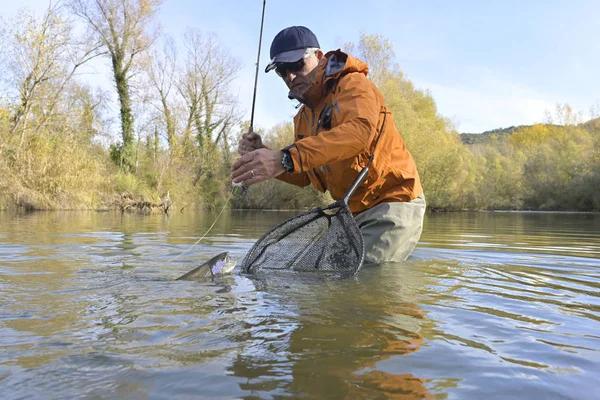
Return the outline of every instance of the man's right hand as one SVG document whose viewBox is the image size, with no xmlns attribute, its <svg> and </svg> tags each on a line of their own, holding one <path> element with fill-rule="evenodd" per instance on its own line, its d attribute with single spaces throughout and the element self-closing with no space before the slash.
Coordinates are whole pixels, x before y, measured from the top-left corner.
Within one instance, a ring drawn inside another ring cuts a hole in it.
<svg viewBox="0 0 600 400">
<path fill-rule="evenodd" d="M 244 133 L 238 144 L 238 152 L 240 155 L 244 155 L 255 150 L 263 148 L 261 136 L 254 132 L 250 129 L 248 132 Z"/>
</svg>

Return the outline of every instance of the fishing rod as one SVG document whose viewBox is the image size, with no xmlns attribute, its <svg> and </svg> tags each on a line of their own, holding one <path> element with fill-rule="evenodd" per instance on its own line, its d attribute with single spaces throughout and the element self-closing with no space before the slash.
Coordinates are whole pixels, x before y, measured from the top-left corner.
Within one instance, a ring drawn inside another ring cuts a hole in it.
<svg viewBox="0 0 600 400">
<path fill-rule="evenodd" d="M 259 71 L 260 56 L 262 41 L 264 23 L 264 19 L 266 4 L 266 0 L 263 0 L 262 14 L 261 19 L 261 23 L 259 37 L 258 52 L 257 56 L 255 76 L 253 94 L 249 132 L 254 132 L 254 116 L 256 101 L 257 87 Z M 241 187 L 243 195 L 245 196 L 249 189 L 240 182 L 240 183 L 233 185 Z"/>
<path fill-rule="evenodd" d="M 266 4 L 266 0 L 263 0 L 263 4 L 261 22 L 259 38 L 258 52 L 257 56 L 255 77 L 254 86 L 252 106 L 251 111 L 250 130 L 253 131 L 254 114 L 255 108 L 257 88 L 259 69 L 260 56 L 262 40 L 263 33 L 264 19 Z"/>
</svg>

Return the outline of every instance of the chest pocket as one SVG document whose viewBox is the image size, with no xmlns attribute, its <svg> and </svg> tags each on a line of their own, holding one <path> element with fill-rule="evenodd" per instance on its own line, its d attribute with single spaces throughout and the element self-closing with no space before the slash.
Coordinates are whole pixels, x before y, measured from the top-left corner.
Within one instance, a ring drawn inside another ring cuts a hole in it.
<svg viewBox="0 0 600 400">
<path fill-rule="evenodd" d="M 327 130 L 331 129 L 334 105 L 329 105 L 327 106 L 326 106 L 322 109 L 318 119 L 318 124 L 319 128 L 321 128 L 325 130 Z"/>
</svg>

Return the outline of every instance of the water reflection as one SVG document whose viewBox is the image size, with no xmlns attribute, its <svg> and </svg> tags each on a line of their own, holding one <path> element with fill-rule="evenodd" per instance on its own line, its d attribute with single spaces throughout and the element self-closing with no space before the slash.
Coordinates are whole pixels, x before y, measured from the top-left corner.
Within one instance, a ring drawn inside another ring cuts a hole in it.
<svg viewBox="0 0 600 400">
<path fill-rule="evenodd" d="M 260 235 L 294 213 L 249 213 L 234 211 L 224 214 L 205 240 L 190 250 L 190 245 L 206 233 L 216 214 L 208 213 L 145 217 L 104 213 L 41 213 L 9 217 L 0 213 L 0 381 L 3 398 L 297 398 L 479 398 L 498 397 L 557 398 L 588 398 L 600 384 L 597 372 L 600 367 L 600 278 L 600 214 L 471 213 L 427 215 L 423 238 L 409 262 L 364 270 L 354 279 L 311 280 L 310 276 L 253 278 L 237 275 L 206 282 L 176 282 L 172 280 L 223 250 L 241 258 Z"/>
<path fill-rule="evenodd" d="M 426 323 L 426 313 L 414 301 L 415 294 L 423 284 L 424 278 L 407 263 L 389 267 L 403 270 L 402 280 L 387 280 L 385 284 L 374 284 L 386 275 L 383 269 L 374 267 L 364 271 L 358 278 L 321 280 L 299 275 L 288 277 L 284 274 L 263 277 L 252 281 L 262 293 L 262 306 L 245 318 L 245 328 L 243 334 L 233 335 L 232 340 L 245 344 L 228 369 L 234 375 L 245 379 L 239 388 L 259 395 L 262 391 L 274 395 L 290 394 L 294 396 L 310 398 L 393 398 L 398 395 L 407 398 L 429 397 L 425 379 L 413 375 L 409 368 L 403 368 L 403 357 L 419 351 L 423 343 L 421 328 Z M 383 367 L 381 361 L 394 359 L 394 368 Z"/>
</svg>

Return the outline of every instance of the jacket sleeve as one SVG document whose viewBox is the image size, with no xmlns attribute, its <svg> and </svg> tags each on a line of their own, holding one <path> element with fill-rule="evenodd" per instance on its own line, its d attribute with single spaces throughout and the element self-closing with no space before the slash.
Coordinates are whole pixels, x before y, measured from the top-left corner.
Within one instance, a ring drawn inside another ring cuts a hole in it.
<svg viewBox="0 0 600 400">
<path fill-rule="evenodd" d="M 280 175 L 275 179 L 291 184 L 301 187 L 305 187 L 310 184 L 310 180 L 306 172 L 298 173 L 291 172 L 293 173 L 284 172 L 284 173 Z"/>
<path fill-rule="evenodd" d="M 351 73 L 341 78 L 336 89 L 337 94 L 334 98 L 338 106 L 334 111 L 335 126 L 327 131 L 321 131 L 317 136 L 309 136 L 297 141 L 294 147 L 289 149 L 295 165 L 300 166 L 299 173 L 318 167 L 354 157 L 363 152 L 367 151 L 376 134 L 381 107 L 381 102 L 373 84 L 361 73 Z"/>
</svg>

